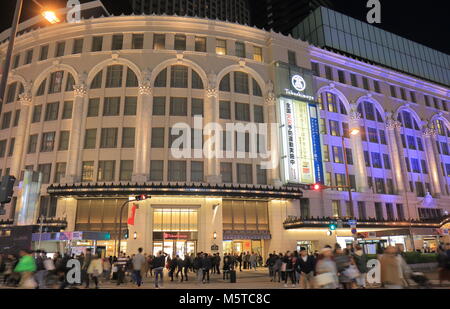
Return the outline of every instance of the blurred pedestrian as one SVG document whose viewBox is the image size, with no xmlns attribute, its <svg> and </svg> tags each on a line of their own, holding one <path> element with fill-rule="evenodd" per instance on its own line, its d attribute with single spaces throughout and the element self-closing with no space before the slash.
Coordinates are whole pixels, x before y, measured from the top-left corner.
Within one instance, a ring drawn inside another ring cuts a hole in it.
<svg viewBox="0 0 450 309">
<path fill-rule="evenodd" d="M 33 277 L 33 273 L 37 270 L 36 262 L 32 255 L 30 251 L 26 250 L 20 250 L 19 254 L 20 258 L 18 263 L 15 267 L 14 272 L 19 273 L 20 277 L 19 288 L 30 289 L 35 289 L 37 286 L 37 284 Z"/>
<path fill-rule="evenodd" d="M 352 256 L 353 256 L 356 265 L 360 274 L 358 278 L 356 278 L 356 282 L 358 287 L 363 289 L 366 288 L 366 278 L 368 270 L 367 266 L 367 262 L 368 260 L 367 256 L 363 251 L 361 246 L 356 244 L 355 249 L 355 250 Z"/>
<path fill-rule="evenodd" d="M 335 261 L 333 259 L 333 253 L 331 248 L 325 246 L 319 253 L 318 260 L 316 266 L 316 272 L 315 283 L 318 288 L 327 289 L 337 289 L 339 285 L 337 274 L 337 269 Z"/>
<path fill-rule="evenodd" d="M 95 288 L 98 289 L 99 287 L 99 278 L 103 273 L 103 263 L 101 258 L 100 258 L 98 254 L 93 254 L 91 258 L 91 261 L 87 270 L 87 273 L 95 284 Z"/>
<path fill-rule="evenodd" d="M 141 272 L 146 262 L 144 255 L 142 254 L 143 250 L 142 248 L 138 248 L 138 253 L 133 257 L 132 262 L 133 272 L 136 283 L 138 287 L 140 287 L 142 283 L 142 279 Z"/>
<path fill-rule="evenodd" d="M 388 246 L 384 251 L 380 258 L 381 270 L 381 282 L 384 287 L 388 289 L 401 289 L 405 287 L 405 283 L 403 279 L 403 274 L 405 271 L 404 260 L 399 256 L 396 248 L 392 246 Z"/>
</svg>

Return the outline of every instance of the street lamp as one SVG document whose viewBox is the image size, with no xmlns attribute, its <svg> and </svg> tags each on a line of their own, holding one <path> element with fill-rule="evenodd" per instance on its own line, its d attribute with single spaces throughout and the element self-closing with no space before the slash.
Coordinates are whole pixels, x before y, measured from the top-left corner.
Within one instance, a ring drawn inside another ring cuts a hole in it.
<svg viewBox="0 0 450 309">
<path fill-rule="evenodd" d="M 344 159 L 346 178 L 346 182 L 349 195 L 349 201 L 352 211 L 353 209 L 352 188 L 350 181 L 350 177 L 348 168 L 347 155 L 345 145 L 345 137 L 346 136 L 342 135 L 342 146 Z M 350 136 L 354 136 L 359 135 L 360 131 L 358 128 L 352 128 L 349 133 L 350 133 Z"/>
<path fill-rule="evenodd" d="M 15 40 L 17 33 L 20 18 L 23 5 L 23 0 L 17 0 L 15 10 L 9 41 L 3 69 L 2 74 L 0 85 L 0 113 L 1 113 L 3 102 L 4 97 L 8 79 L 9 72 Z M 60 19 L 56 15 L 54 11 L 48 10 L 44 11 L 44 7 L 36 0 L 32 0 L 35 4 L 39 6 L 41 10 L 43 10 L 42 16 L 48 21 L 52 24 L 60 22 Z"/>
</svg>

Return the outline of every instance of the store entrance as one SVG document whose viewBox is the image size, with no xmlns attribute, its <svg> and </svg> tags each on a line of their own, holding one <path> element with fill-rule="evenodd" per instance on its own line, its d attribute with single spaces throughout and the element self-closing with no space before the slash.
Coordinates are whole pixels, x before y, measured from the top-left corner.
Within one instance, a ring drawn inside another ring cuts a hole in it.
<svg viewBox="0 0 450 309">
<path fill-rule="evenodd" d="M 247 252 L 252 253 L 252 252 L 260 255 L 263 255 L 263 241 L 261 240 L 227 240 L 223 242 L 223 247 L 224 253 L 230 253 L 234 254 L 247 253 Z"/>
<path fill-rule="evenodd" d="M 169 255 L 171 258 L 177 255 L 183 260 L 186 254 L 190 255 L 196 253 L 196 245 L 197 247 L 196 241 L 174 240 L 165 240 L 163 241 L 155 241 L 153 244 L 153 255 L 157 255 L 158 252 L 162 251 Z"/>
</svg>

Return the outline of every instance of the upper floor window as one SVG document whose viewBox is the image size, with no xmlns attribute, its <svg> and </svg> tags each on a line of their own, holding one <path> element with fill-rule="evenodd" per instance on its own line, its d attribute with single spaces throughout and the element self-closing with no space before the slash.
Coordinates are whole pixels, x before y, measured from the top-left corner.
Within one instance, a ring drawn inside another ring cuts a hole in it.
<svg viewBox="0 0 450 309">
<path fill-rule="evenodd" d="M 63 42 L 58 42 L 56 46 L 55 53 L 55 57 L 59 57 L 64 56 L 65 50 L 65 41 L 61 41 Z"/>
<path fill-rule="evenodd" d="M 103 39 L 103 37 L 101 36 L 94 36 L 92 39 L 92 44 L 91 51 L 94 52 L 102 51 Z"/>
<path fill-rule="evenodd" d="M 220 39 L 216 39 L 216 53 L 219 55 L 226 55 L 227 53 L 227 44 L 226 40 Z"/>
<path fill-rule="evenodd" d="M 241 42 L 236 42 L 235 45 L 235 56 L 242 58 L 245 58 L 246 56 L 246 52 L 245 43 Z"/>
<path fill-rule="evenodd" d="M 84 41 L 83 38 L 79 38 L 74 40 L 73 45 L 72 54 L 77 54 L 81 53 L 83 49 L 83 45 Z"/>
<path fill-rule="evenodd" d="M 206 52 L 206 38 L 204 37 L 195 37 L 195 51 L 198 52 Z"/>
<path fill-rule="evenodd" d="M 132 34 L 132 49 L 143 49 L 144 39 L 144 34 L 140 33 L 142 34 Z"/>
<path fill-rule="evenodd" d="M 297 60 L 296 53 L 294 51 L 288 50 L 288 61 L 289 65 L 297 66 Z"/>
<path fill-rule="evenodd" d="M 175 36 L 174 49 L 177 50 L 186 50 L 186 36 L 184 35 L 178 34 L 176 35 Z"/>
<path fill-rule="evenodd" d="M 255 46 L 252 48 L 254 49 L 253 56 L 253 60 L 260 62 L 263 62 L 263 51 L 261 47 Z"/>
<path fill-rule="evenodd" d="M 153 39 L 153 49 L 158 50 L 164 50 L 165 48 L 165 34 L 154 34 Z"/>
<path fill-rule="evenodd" d="M 121 50 L 123 47 L 123 34 L 114 34 L 112 37 L 112 41 L 111 50 Z"/>
</svg>

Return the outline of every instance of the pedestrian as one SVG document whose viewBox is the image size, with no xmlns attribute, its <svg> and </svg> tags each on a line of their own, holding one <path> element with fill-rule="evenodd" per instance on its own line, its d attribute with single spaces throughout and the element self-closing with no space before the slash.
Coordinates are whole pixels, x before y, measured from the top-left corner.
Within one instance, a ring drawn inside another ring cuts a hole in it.
<svg viewBox="0 0 450 309">
<path fill-rule="evenodd" d="M 142 284 L 142 277 L 141 273 L 142 269 L 145 267 L 146 260 L 143 254 L 142 255 L 143 249 L 144 248 L 138 248 L 138 253 L 133 257 L 132 262 L 133 272 L 136 283 L 139 288 Z"/>
<path fill-rule="evenodd" d="M 197 253 L 197 255 L 194 260 L 193 266 L 195 271 L 196 271 L 197 277 L 197 281 L 200 282 L 202 281 L 203 277 L 203 273 L 202 266 L 203 260 L 202 253 Z"/>
<path fill-rule="evenodd" d="M 181 281 L 179 282 L 183 282 L 184 280 L 184 274 L 183 270 L 185 261 L 182 259 L 177 255 L 177 270 L 176 274 L 177 280 L 181 272 Z"/>
<path fill-rule="evenodd" d="M 203 271 L 202 281 L 204 284 L 207 283 L 209 283 L 210 279 L 210 271 L 212 267 L 212 260 L 208 253 L 204 253 L 204 255 L 202 261 L 202 273 Z"/>
<path fill-rule="evenodd" d="M 86 248 L 86 253 L 84 257 L 83 258 L 82 269 L 81 274 L 82 272 L 82 279 L 85 284 L 85 289 L 89 288 L 90 282 L 89 277 L 90 277 L 87 272 L 87 271 L 92 260 L 92 251 L 89 247 L 87 250 Z"/>
<path fill-rule="evenodd" d="M 33 277 L 33 273 L 37 270 L 36 262 L 32 255 L 30 251 L 26 250 L 20 250 L 19 254 L 20 256 L 19 262 L 17 264 L 14 269 L 14 272 L 19 273 L 20 277 L 19 288 L 28 289 L 35 289 L 37 286 L 37 284 Z"/>
<path fill-rule="evenodd" d="M 437 261 L 438 259 L 438 263 L 439 281 L 441 287 L 443 282 L 444 281 L 450 281 L 450 243 L 446 243 L 445 245 L 443 244 L 439 247 Z"/>
<path fill-rule="evenodd" d="M 156 290 L 157 289 L 161 286 L 163 286 L 164 276 L 164 268 L 166 260 L 167 254 L 161 251 L 159 251 L 157 255 L 153 260 L 153 268 L 155 276 L 155 281 L 154 281 Z"/>
<path fill-rule="evenodd" d="M 237 259 L 236 259 L 239 264 L 239 270 L 241 273 L 242 269 L 242 266 L 244 258 L 242 251 L 237 257 Z"/>
<path fill-rule="evenodd" d="M 344 289 L 350 289 L 352 280 L 348 275 L 347 277 L 347 270 L 350 266 L 351 259 L 349 255 L 344 252 L 338 244 L 336 244 L 334 252 L 334 260 L 336 264 L 337 270 L 338 270 L 339 282 Z"/>
<path fill-rule="evenodd" d="M 103 264 L 102 260 L 99 256 L 98 254 L 94 254 L 91 258 L 91 261 L 87 270 L 88 275 L 90 276 L 95 285 L 95 288 L 98 289 L 99 282 L 99 278 L 103 273 Z"/>
<path fill-rule="evenodd" d="M 313 288 L 314 278 L 314 270 L 316 261 L 315 256 L 309 255 L 305 247 L 301 247 L 300 252 L 300 256 L 297 261 L 296 266 L 297 264 L 297 270 L 300 275 L 300 287 L 304 289 L 309 289 Z"/>
<path fill-rule="evenodd" d="M 324 247 L 319 253 L 318 260 L 316 264 L 316 270 L 315 268 L 316 273 L 315 282 L 316 287 L 324 289 L 337 289 L 339 285 L 338 280 L 336 263 L 334 262 L 332 249 L 329 247 Z"/>
<path fill-rule="evenodd" d="M 191 266 L 191 259 L 189 255 L 187 253 L 185 256 L 183 269 L 184 273 L 185 281 L 188 281 L 188 273 Z"/>
<path fill-rule="evenodd" d="M 249 258 L 249 263 L 250 267 L 248 268 L 253 269 L 256 271 L 257 263 L 257 258 L 258 258 L 256 254 L 253 251 Z"/>
<path fill-rule="evenodd" d="M 216 268 L 216 272 L 219 276 L 220 274 L 220 270 L 221 258 L 219 253 L 217 253 L 216 256 L 216 262 L 215 264 Z"/>
<path fill-rule="evenodd" d="M 125 274 L 126 270 L 127 258 L 124 252 L 121 252 L 119 255 L 115 264 L 117 268 L 117 285 L 121 285 L 120 284 L 125 282 Z"/>
<path fill-rule="evenodd" d="M 108 258 L 104 258 L 102 262 L 103 274 L 103 278 L 104 280 L 108 280 L 110 278 L 111 272 L 111 266 L 110 259 Z"/>
<path fill-rule="evenodd" d="M 281 253 L 278 255 L 274 255 L 276 256 L 273 268 L 273 278 L 271 281 L 277 282 L 277 275 L 278 277 L 278 283 L 282 282 L 281 281 L 282 276 L 283 258 L 283 254 Z"/>
<path fill-rule="evenodd" d="M 406 269 L 403 258 L 396 253 L 398 253 L 396 248 L 392 246 L 388 246 L 384 251 L 380 258 L 381 276 L 381 282 L 384 287 L 388 289 L 404 289 L 405 285 L 403 273 L 405 273 Z"/>
<path fill-rule="evenodd" d="M 291 279 L 292 287 L 295 287 L 295 282 L 296 284 L 295 277 L 294 271 L 295 273 L 294 266 L 295 261 L 294 254 L 292 253 L 288 254 L 290 255 L 286 254 L 283 259 L 283 263 L 285 266 L 284 287 L 288 287 L 287 282 L 289 277 Z"/>
<path fill-rule="evenodd" d="M 48 272 L 45 268 L 44 263 L 45 258 L 46 260 L 46 254 L 44 251 L 38 250 L 35 253 L 36 268 L 36 272 L 34 276 L 35 279 L 38 285 L 39 290 L 40 289 L 45 289 L 46 287 L 45 280 Z"/>
<path fill-rule="evenodd" d="M 367 256 L 363 251 L 361 246 L 356 244 L 355 249 L 355 250 L 352 256 L 354 260 L 360 274 L 358 278 L 356 278 L 356 282 L 358 287 L 362 289 L 366 289 L 366 278 L 368 270 L 367 266 L 367 262 L 368 260 Z"/>
</svg>

